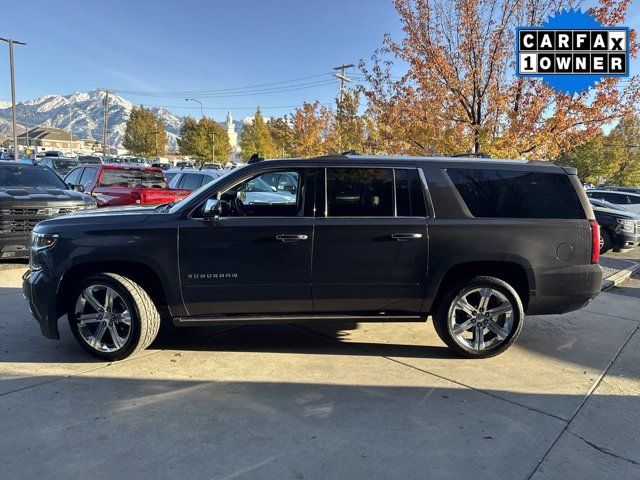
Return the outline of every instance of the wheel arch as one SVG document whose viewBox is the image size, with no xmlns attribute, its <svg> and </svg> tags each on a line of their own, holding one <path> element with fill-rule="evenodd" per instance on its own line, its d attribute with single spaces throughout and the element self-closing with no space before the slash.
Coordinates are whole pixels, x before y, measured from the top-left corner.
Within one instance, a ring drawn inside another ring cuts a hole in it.
<svg viewBox="0 0 640 480">
<path fill-rule="evenodd" d="M 479 276 L 490 276 L 498 278 L 510 284 L 517 292 L 521 300 L 525 313 L 529 304 L 531 293 L 535 288 L 534 281 L 529 269 L 522 264 L 516 261 L 494 260 L 484 260 L 480 261 L 468 261 L 455 264 L 446 270 L 442 276 L 439 282 L 432 302 L 428 309 L 431 312 L 435 311 L 439 304 L 450 288 L 464 280 Z"/>
<path fill-rule="evenodd" d="M 95 261 L 76 264 L 65 271 L 58 285 L 56 296 L 56 308 L 59 316 L 65 313 L 67 299 L 80 280 L 90 275 L 100 273 L 115 273 L 130 279 L 142 287 L 160 309 L 167 306 L 167 296 L 159 274 L 150 266 L 142 262 L 130 261 L 110 261 Z"/>
</svg>

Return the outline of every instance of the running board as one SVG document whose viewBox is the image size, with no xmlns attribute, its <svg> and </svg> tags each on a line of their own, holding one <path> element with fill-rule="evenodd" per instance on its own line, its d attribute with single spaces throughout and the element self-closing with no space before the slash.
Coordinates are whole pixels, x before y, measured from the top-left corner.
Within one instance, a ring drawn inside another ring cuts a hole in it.
<svg viewBox="0 0 640 480">
<path fill-rule="evenodd" d="M 172 320 L 175 326 L 200 326 L 223 325 L 237 324 L 284 323 L 314 321 L 353 322 L 420 322 L 424 317 L 417 315 L 378 315 L 374 316 L 352 315 L 313 315 L 309 316 L 297 315 L 269 316 L 236 316 L 228 315 L 217 317 L 176 317 Z"/>
</svg>

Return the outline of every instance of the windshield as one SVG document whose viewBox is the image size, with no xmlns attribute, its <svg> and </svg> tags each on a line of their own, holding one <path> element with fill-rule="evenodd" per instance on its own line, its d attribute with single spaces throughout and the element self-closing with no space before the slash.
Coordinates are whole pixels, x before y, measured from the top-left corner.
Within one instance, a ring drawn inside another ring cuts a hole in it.
<svg viewBox="0 0 640 480">
<path fill-rule="evenodd" d="M 69 170 L 73 168 L 79 164 L 74 160 L 60 159 L 54 159 L 56 160 L 52 160 L 52 162 L 53 168 L 60 169 L 65 169 Z"/>
<path fill-rule="evenodd" d="M 4 165 L 0 166 L 0 187 L 38 187 L 62 189 L 67 189 L 66 184 L 52 171 L 46 168 L 17 164 L 19 165 Z"/>
<path fill-rule="evenodd" d="M 214 180 L 210 182 L 206 183 L 196 190 L 195 190 L 188 196 L 173 205 L 168 211 L 168 213 L 173 213 L 179 210 L 181 206 L 188 202 L 192 198 L 198 195 L 202 192 L 211 188 L 215 188 L 214 186 L 218 184 L 218 182 L 223 181 L 226 176 L 233 172 L 236 172 L 240 169 L 244 168 L 248 165 L 246 164 L 239 167 L 237 167 L 226 172 Z"/>
<path fill-rule="evenodd" d="M 270 192 L 272 193 L 276 190 L 273 188 L 266 182 L 260 178 L 254 178 L 247 182 L 240 190 L 244 192 Z"/>
<path fill-rule="evenodd" d="M 591 198 L 590 201 L 591 202 L 593 206 L 606 208 L 615 210 L 619 210 L 631 212 L 633 211 L 623 206 L 618 204 L 614 204 L 608 201 L 600 199 L 595 199 Z"/>
<path fill-rule="evenodd" d="M 142 170 L 132 170 L 104 169 L 100 185 L 103 186 L 112 186 L 132 188 L 166 188 L 166 183 L 162 172 Z"/>
</svg>

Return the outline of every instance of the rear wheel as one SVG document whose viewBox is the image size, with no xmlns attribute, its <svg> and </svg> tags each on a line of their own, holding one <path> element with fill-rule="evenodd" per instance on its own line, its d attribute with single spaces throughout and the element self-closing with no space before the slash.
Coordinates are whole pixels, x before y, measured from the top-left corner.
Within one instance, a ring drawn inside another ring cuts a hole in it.
<svg viewBox="0 0 640 480">
<path fill-rule="evenodd" d="M 93 355 L 106 360 L 117 360 L 125 358 L 147 348 L 155 338 L 160 326 L 160 316 L 152 300 L 143 288 L 128 278 L 113 273 L 101 273 L 90 277 L 81 282 L 70 299 L 67 309 L 67 314 L 70 327 L 75 337 L 82 347 Z"/>
<path fill-rule="evenodd" d="M 600 240 L 599 238 L 600 246 L 600 253 L 601 255 L 605 253 L 611 249 L 612 248 L 611 237 L 609 233 L 605 230 L 601 228 L 600 231 Z"/>
<path fill-rule="evenodd" d="M 461 282 L 449 291 L 437 308 L 434 318 L 434 326 L 440 338 L 454 351 L 463 356 L 473 358 L 487 358 L 503 352 L 516 340 L 522 328 L 524 314 L 521 301 L 516 291 L 505 281 L 494 277 L 482 276 Z"/>
</svg>

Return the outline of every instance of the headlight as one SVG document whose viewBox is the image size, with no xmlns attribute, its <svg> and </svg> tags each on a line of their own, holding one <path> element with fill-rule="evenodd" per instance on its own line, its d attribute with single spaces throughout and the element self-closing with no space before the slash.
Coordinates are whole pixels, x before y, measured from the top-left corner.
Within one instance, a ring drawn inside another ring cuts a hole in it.
<svg viewBox="0 0 640 480">
<path fill-rule="evenodd" d="M 91 202 L 87 202 L 83 205 L 79 207 L 79 210 L 86 210 L 93 209 L 97 208 L 97 204 L 95 200 L 96 199 L 91 198 L 90 201 Z"/>
<path fill-rule="evenodd" d="M 622 231 L 633 233 L 635 232 L 635 222 L 634 220 L 622 219 L 617 219 L 618 225 L 619 225 L 619 229 Z"/>
<path fill-rule="evenodd" d="M 56 244 L 58 238 L 58 234 L 45 234 L 33 232 L 32 231 L 30 245 L 30 270 L 39 270 L 43 268 L 42 257 L 41 252 L 51 248 Z"/>
</svg>

